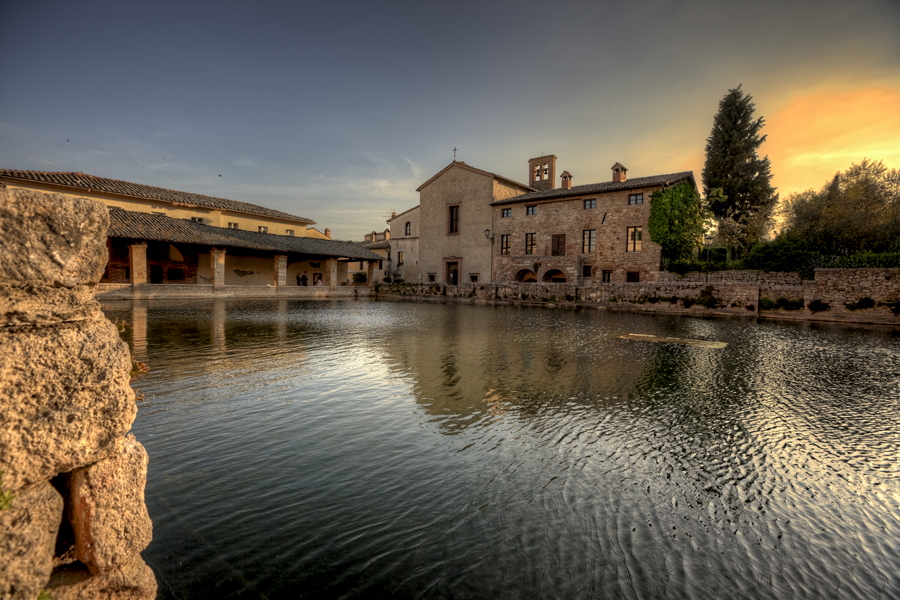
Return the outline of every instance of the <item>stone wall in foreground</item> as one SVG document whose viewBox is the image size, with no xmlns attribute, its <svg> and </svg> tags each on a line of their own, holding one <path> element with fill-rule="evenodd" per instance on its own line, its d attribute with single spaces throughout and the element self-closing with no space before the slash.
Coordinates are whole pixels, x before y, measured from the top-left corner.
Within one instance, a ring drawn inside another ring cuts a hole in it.
<svg viewBox="0 0 900 600">
<path fill-rule="evenodd" d="M 107 260 L 106 233 L 108 226 L 108 210 L 97 201 L 0 187 L 0 599 L 71 598 L 156 598 L 156 577 L 139 555 L 152 539 L 152 526 L 143 500 L 148 458 L 142 446 L 128 433 L 136 414 L 135 396 L 130 384 L 131 356 L 115 325 L 103 316 L 90 288 L 99 281 Z"/>
</svg>

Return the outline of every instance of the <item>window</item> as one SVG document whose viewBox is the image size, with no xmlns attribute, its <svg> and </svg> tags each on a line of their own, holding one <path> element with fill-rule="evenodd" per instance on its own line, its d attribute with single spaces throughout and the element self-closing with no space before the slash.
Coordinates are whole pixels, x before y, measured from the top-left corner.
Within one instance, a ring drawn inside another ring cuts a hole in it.
<svg viewBox="0 0 900 600">
<path fill-rule="evenodd" d="M 289 236 L 293 237 L 295 234 L 294 235 L 294 230 L 290 229 L 286 229 L 286 235 Z"/>
<path fill-rule="evenodd" d="M 404 235 L 411 235 L 411 222 L 406 222 L 404 230 Z"/>
<path fill-rule="evenodd" d="M 566 254 L 566 238 L 565 234 L 552 234 L 551 256 L 562 256 Z"/>
<path fill-rule="evenodd" d="M 505 208 L 501 210 L 501 218 L 504 218 L 511 217 L 511 208 Z"/>
<path fill-rule="evenodd" d="M 584 209 L 595 209 L 596 207 L 596 199 L 587 199 L 589 200 L 584 200 Z"/>
<path fill-rule="evenodd" d="M 460 209 L 459 205 L 449 206 L 448 213 L 448 234 L 458 234 L 460 230 L 459 228 L 460 224 L 459 221 Z"/>
<path fill-rule="evenodd" d="M 378 270 L 382 270 L 383 268 L 383 260 L 379 260 L 378 263 Z"/>
<path fill-rule="evenodd" d="M 638 194 L 629 194 L 628 201 L 629 205 L 643 204 L 643 194 L 642 193 Z"/>
<path fill-rule="evenodd" d="M 640 274 L 639 272 L 629 271 L 630 272 L 626 272 L 626 282 L 639 282 L 640 280 Z"/>
<path fill-rule="evenodd" d="M 610 283 L 611 281 L 612 270 L 603 270 L 602 273 L 602 283 Z"/>
<path fill-rule="evenodd" d="M 592 276 L 592 269 L 591 265 L 583 265 L 583 273 L 582 273 L 584 278 L 591 278 Z"/>
<path fill-rule="evenodd" d="M 583 230 L 583 246 L 582 253 L 591 253 L 595 251 L 596 241 L 596 230 Z"/>
<path fill-rule="evenodd" d="M 510 234 L 505 234 L 500 236 L 500 255 L 510 255 Z"/>
<path fill-rule="evenodd" d="M 235 229 L 235 230 L 239 229 L 239 224 L 235 222 L 228 222 L 228 229 Z"/>
<path fill-rule="evenodd" d="M 477 283 L 478 281 L 479 274 L 474 274 L 470 273 L 469 275 L 471 284 L 472 283 Z"/>
<path fill-rule="evenodd" d="M 531 205 L 533 206 L 527 206 L 526 209 L 526 214 L 529 215 L 535 215 L 537 211 L 537 206 Z"/>
<path fill-rule="evenodd" d="M 428 273 L 428 281 L 431 282 L 435 282 L 436 278 L 436 273 Z"/>
<path fill-rule="evenodd" d="M 642 240 L 642 227 L 627 227 L 626 250 L 628 252 L 635 252 L 641 250 Z"/>
<path fill-rule="evenodd" d="M 397 256 L 397 266 L 402 266 L 404 263 L 404 252 L 402 251 L 398 251 Z"/>
<path fill-rule="evenodd" d="M 258 226 L 258 232 L 261 233 L 268 233 L 268 227 L 266 226 Z"/>
<path fill-rule="evenodd" d="M 535 233 L 525 233 L 525 255 L 534 254 L 535 240 Z"/>
<path fill-rule="evenodd" d="M 192 216 L 191 219 L 192 222 L 203 223 L 204 221 L 205 220 L 201 217 L 198 217 Z"/>
</svg>

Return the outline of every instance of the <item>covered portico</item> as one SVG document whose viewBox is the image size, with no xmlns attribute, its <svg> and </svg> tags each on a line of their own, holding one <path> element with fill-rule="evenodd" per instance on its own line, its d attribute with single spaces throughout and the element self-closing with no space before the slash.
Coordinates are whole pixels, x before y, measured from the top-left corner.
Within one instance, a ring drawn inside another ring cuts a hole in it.
<svg viewBox="0 0 900 600">
<path fill-rule="evenodd" d="M 97 293 L 148 297 L 180 295 L 246 296 L 255 295 L 356 295 L 349 285 L 347 274 L 349 261 L 366 263 L 370 282 L 379 256 L 357 243 L 322 239 L 285 236 L 221 228 L 160 215 L 133 212 L 111 207 L 108 238 L 109 262 Z M 347 288 L 345 293 L 336 294 L 340 288 Z"/>
</svg>

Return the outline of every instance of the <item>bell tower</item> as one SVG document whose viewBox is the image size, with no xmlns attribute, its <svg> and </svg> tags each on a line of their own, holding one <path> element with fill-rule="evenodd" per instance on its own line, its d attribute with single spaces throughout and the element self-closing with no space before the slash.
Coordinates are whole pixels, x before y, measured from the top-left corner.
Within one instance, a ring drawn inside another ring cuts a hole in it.
<svg viewBox="0 0 900 600">
<path fill-rule="evenodd" d="M 535 158 L 529 159 L 529 186 L 539 190 L 545 190 L 554 188 L 556 162 L 557 158 L 554 154 Z"/>
</svg>

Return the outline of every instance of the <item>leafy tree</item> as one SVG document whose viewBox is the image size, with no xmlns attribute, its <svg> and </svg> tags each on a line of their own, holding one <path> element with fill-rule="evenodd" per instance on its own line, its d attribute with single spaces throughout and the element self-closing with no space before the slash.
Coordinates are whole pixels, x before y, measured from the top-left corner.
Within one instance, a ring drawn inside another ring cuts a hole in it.
<svg viewBox="0 0 900 600">
<path fill-rule="evenodd" d="M 807 249 L 821 254 L 846 255 L 861 252 L 900 252 L 900 170 L 890 170 L 881 163 L 865 159 L 859 164 L 854 164 L 847 170 L 834 176 L 833 180 L 817 192 L 810 190 L 789 195 L 783 204 L 784 224 L 782 235 Z"/>
<path fill-rule="evenodd" d="M 710 224 L 711 215 L 704 207 L 702 199 L 693 185 L 683 181 L 677 185 L 653 193 L 650 198 L 651 206 L 648 229 L 652 240 L 661 245 L 664 258 L 672 260 L 690 258 L 695 248 L 701 245 L 707 228 Z"/>
<path fill-rule="evenodd" d="M 750 95 L 745 96 L 740 85 L 727 94 L 719 103 L 719 111 L 715 117 L 712 132 L 707 139 L 705 164 L 702 173 L 703 188 L 713 214 L 720 221 L 731 220 L 723 226 L 729 230 L 736 243 L 730 245 L 736 249 L 746 248 L 765 234 L 769 219 L 778 197 L 770 183 L 772 176 L 768 157 L 759 159 L 757 151 L 767 137 L 758 135 L 764 124 L 764 118 L 753 119 L 755 106 Z M 712 191 L 720 188 L 722 193 L 717 196 Z"/>
</svg>

